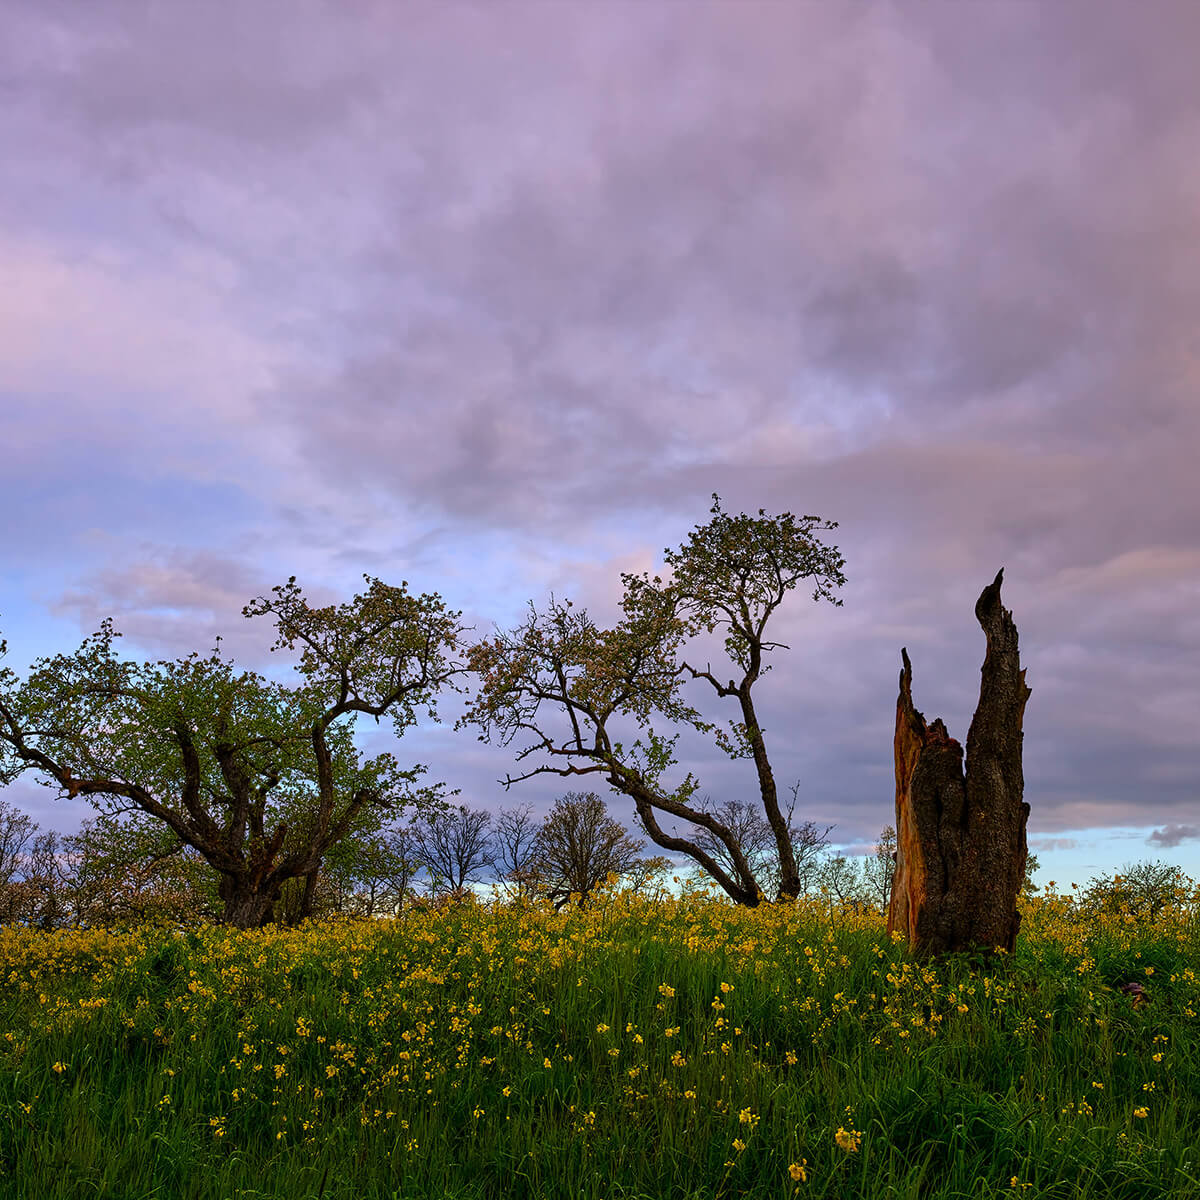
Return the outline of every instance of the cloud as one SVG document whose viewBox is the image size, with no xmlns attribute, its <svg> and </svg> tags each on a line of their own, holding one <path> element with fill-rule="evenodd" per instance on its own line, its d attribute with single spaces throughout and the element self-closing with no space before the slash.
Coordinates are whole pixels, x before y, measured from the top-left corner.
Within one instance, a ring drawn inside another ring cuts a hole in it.
<svg viewBox="0 0 1200 1200">
<path fill-rule="evenodd" d="M 129 646 L 118 646 L 118 653 L 144 653 L 174 657 L 211 650 L 220 637 L 222 658 L 232 656 L 241 667 L 279 667 L 268 651 L 276 630 L 269 618 L 243 619 L 240 610 L 257 596 L 269 596 L 276 579 L 267 584 L 262 574 L 239 560 L 213 551 L 157 550 L 126 566 L 100 569 L 86 576 L 78 585 L 62 593 L 52 607 L 53 613 L 75 615 L 82 629 L 90 633 L 108 616 Z M 318 606 L 335 601 L 327 589 L 320 587 L 306 590 L 308 600 Z"/>
<path fill-rule="evenodd" d="M 1200 839 L 1200 825 L 1170 824 L 1163 828 L 1153 831 L 1147 839 L 1147 844 L 1166 849 L 1175 847 L 1186 841 Z"/>
<path fill-rule="evenodd" d="M 1033 692 L 1026 716 L 1026 785 L 1040 837 L 1101 825 L 1188 826 L 1196 797 L 1200 562 L 1195 530 L 1200 242 L 1200 94 L 1193 63 L 1200 11 L 1186 0 L 1144 11 L 1102 2 L 980 6 L 690 4 L 682 17 L 672 5 L 423 4 L 79 5 L 48 2 L 15 12 L 1 51 L 0 145 L 19 169 L 0 197 L 0 262 L 13 285 L 0 302 L 0 434 L 9 453 L 0 501 L 13 520 L 4 612 L 9 640 L 49 610 L 89 626 L 111 611 L 138 647 L 183 654 L 222 634 L 239 659 L 262 661 L 242 604 L 291 573 L 346 600 L 364 571 L 440 592 L 482 628 L 519 621 L 524 599 L 568 594 L 610 619 L 622 569 L 649 570 L 705 516 L 714 489 L 730 511 L 809 512 L 837 520 L 848 580 L 840 610 L 795 598 L 776 618 L 789 650 L 762 686 L 762 720 L 779 747 L 779 778 L 802 776 L 810 809 L 865 844 L 891 816 L 890 750 L 900 646 L 910 649 L 918 705 L 964 739 L 975 704 L 983 645 L 972 605 L 1001 565 Z M 745 777 L 693 744 L 707 786 L 735 793 Z"/>
<path fill-rule="evenodd" d="M 1036 837 L 1029 839 L 1029 850 L 1040 854 L 1058 851 L 1071 850 L 1078 848 L 1080 844 L 1078 840 L 1073 838 Z"/>
</svg>

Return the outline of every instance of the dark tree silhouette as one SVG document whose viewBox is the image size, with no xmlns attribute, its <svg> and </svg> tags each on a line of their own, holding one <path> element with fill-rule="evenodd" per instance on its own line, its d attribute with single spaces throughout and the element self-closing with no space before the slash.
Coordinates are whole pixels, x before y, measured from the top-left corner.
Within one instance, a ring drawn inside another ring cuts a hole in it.
<svg viewBox="0 0 1200 1200">
<path fill-rule="evenodd" d="M 512 810 L 502 809 L 494 820 L 492 837 L 493 849 L 493 864 L 501 880 L 514 888 L 518 899 L 523 898 L 536 888 L 539 877 L 537 858 L 537 836 L 539 827 L 529 805 L 522 805 Z"/>
<path fill-rule="evenodd" d="M 716 805 L 706 796 L 700 807 L 711 814 L 732 833 L 733 839 L 741 848 L 753 875 L 760 881 L 764 894 L 782 896 L 782 881 L 775 835 L 761 808 L 748 801 L 730 798 Z M 832 825 L 821 831 L 812 820 L 793 825 L 793 817 L 799 786 L 799 781 L 791 789 L 792 796 L 785 818 L 802 892 L 807 891 L 818 877 L 820 852 L 827 844 Z M 731 875 L 737 866 L 724 842 L 704 826 L 696 826 L 693 840 Z"/>
<path fill-rule="evenodd" d="M 484 810 L 475 810 L 461 805 L 430 812 L 413 824 L 413 858 L 429 873 L 431 889 L 438 894 L 449 892 L 460 893 L 481 873 L 492 865 L 491 845 L 489 836 L 490 814 Z"/>
</svg>

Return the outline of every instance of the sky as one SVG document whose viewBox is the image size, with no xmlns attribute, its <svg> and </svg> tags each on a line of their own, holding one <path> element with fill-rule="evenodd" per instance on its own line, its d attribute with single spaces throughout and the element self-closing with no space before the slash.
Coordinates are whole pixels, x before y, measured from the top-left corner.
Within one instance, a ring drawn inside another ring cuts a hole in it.
<svg viewBox="0 0 1200 1200">
<path fill-rule="evenodd" d="M 221 646 L 247 669 L 271 668 L 272 627 L 240 609 L 293 574 L 315 602 L 349 601 L 366 574 L 442 595 L 482 637 L 555 594 L 612 623 L 623 571 L 653 571 L 708 516 L 713 491 L 728 512 L 811 514 L 834 521 L 847 577 L 836 608 L 798 587 L 771 626 L 785 650 L 755 692 L 775 773 L 840 853 L 865 854 L 895 815 L 892 745 L 901 647 L 912 657 L 914 704 L 965 742 L 985 647 L 973 603 L 1001 566 L 1032 694 L 1024 716 L 1029 847 L 1059 888 L 1151 858 L 1200 876 L 1200 81 L 1200 7 L 1192 1 L 890 4 L 679 0 L 119 3 L 0 0 L 0 278 L 0 630 L 18 674 L 40 655 L 71 651 L 111 615 L 127 656 L 158 660 Z M 528 802 L 540 815 L 575 781 L 545 777 L 502 790 L 514 753 L 455 730 L 451 720 L 379 743 L 490 811 Z M 681 741 L 681 761 L 714 800 L 754 796 L 748 769 L 695 738 Z M 92 810 L 23 778 L 0 794 L 50 828 L 72 832 Z M 631 823 L 632 803 L 599 784 L 614 817 Z"/>
</svg>

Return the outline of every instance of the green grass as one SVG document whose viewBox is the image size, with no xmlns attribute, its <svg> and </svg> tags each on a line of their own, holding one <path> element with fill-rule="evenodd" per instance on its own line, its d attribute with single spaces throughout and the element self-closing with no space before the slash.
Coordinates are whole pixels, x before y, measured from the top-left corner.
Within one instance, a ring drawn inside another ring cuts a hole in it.
<svg viewBox="0 0 1200 1200">
<path fill-rule="evenodd" d="M 209 927 L 183 934 L 145 928 L 119 934 L 0 930 L 0 1193 L 6 1200 L 306 1198 L 689 1200 L 712 1197 L 937 1198 L 1013 1196 L 1109 1200 L 1200 1196 L 1200 922 L 1185 908 L 1145 929 L 1118 918 L 1082 927 L 1052 898 L 1030 904 L 1016 955 L 992 961 L 962 956 L 923 966 L 889 939 L 878 916 L 830 915 L 818 904 L 747 911 L 696 896 L 654 903 L 618 895 L 586 911 L 558 914 L 470 905 L 383 922 L 242 933 Z M 1137 1007 L 1116 988 L 1136 977 L 1150 998 Z"/>
</svg>

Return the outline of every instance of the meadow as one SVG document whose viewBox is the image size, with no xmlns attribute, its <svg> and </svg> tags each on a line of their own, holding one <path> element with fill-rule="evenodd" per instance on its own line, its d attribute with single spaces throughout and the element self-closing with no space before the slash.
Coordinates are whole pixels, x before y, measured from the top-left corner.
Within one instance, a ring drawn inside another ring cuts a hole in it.
<svg viewBox="0 0 1200 1200">
<path fill-rule="evenodd" d="M 770 1198 L 1121 1198 L 1200 1197 L 1200 904 L 1180 903 L 1145 923 L 1121 913 L 1081 921 L 1068 898 L 1051 892 L 1023 902 L 1023 931 L 1013 956 L 958 956 L 923 965 L 887 935 L 881 915 L 834 910 L 823 898 L 747 911 L 698 892 L 653 900 L 611 890 L 584 910 L 464 902 L 384 920 L 243 932 L 217 927 L 94 932 L 0 929 L 0 1193 L 8 1200 L 284 1198 L 672 1200 L 743 1196 Z M 1142 998 L 1120 989 L 1139 982 Z"/>
</svg>

